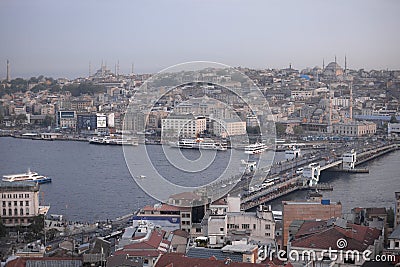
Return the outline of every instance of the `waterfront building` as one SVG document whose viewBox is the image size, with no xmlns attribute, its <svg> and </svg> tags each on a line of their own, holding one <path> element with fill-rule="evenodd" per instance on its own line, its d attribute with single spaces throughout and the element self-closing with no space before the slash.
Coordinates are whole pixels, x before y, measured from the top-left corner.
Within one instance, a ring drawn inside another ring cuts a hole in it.
<svg viewBox="0 0 400 267">
<path fill-rule="evenodd" d="M 76 129 L 76 123 L 77 121 L 76 116 L 76 112 L 74 111 L 58 111 L 57 114 L 57 123 L 58 127 L 63 128 Z"/>
<path fill-rule="evenodd" d="M 323 200 L 321 196 L 318 198 L 314 198 L 313 200 L 305 201 L 283 201 L 283 246 L 286 246 L 289 240 L 289 228 L 291 224 L 294 220 L 312 220 L 316 219 L 325 220 L 342 216 L 342 207 L 341 203 L 334 203 L 327 200 Z"/>
<path fill-rule="evenodd" d="M 1 209 L 2 209 L 0 218 L 5 226 L 16 226 L 18 225 L 27 226 L 31 224 L 33 217 L 46 213 L 49 207 L 39 206 L 39 185 L 31 182 L 8 182 L 0 181 L 0 197 Z"/>
<path fill-rule="evenodd" d="M 237 119 L 223 119 L 221 120 L 217 120 L 213 121 L 213 131 L 215 135 L 220 136 L 224 138 L 231 136 L 245 135 L 246 133 L 246 123 L 245 121 L 241 121 Z"/>
<path fill-rule="evenodd" d="M 206 117 L 196 117 L 192 114 L 171 114 L 170 116 L 162 120 L 162 137 L 172 137 L 195 138 L 198 134 L 203 133 L 206 129 Z"/>
<path fill-rule="evenodd" d="M 359 122 L 353 121 L 355 122 L 333 124 L 333 134 L 344 136 L 360 137 L 363 136 L 371 136 L 375 134 L 376 132 L 376 124 L 373 122 L 369 122 L 365 121 L 363 122 Z"/>
</svg>

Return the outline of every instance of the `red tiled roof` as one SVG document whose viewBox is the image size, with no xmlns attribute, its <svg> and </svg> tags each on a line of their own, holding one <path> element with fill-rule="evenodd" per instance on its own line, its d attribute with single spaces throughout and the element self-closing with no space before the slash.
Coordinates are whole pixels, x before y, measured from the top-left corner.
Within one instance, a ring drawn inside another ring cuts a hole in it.
<svg viewBox="0 0 400 267">
<path fill-rule="evenodd" d="M 296 232 L 295 237 L 296 239 L 301 237 L 304 236 L 322 231 L 322 230 L 327 228 L 327 224 L 326 220 L 322 220 L 324 221 L 305 221 L 301 226 L 297 233 Z"/>
<path fill-rule="evenodd" d="M 56 261 L 66 261 L 77 260 L 81 261 L 82 260 L 81 258 L 61 257 L 19 257 L 19 258 L 12 260 L 9 262 L 8 262 L 6 266 L 9 267 L 25 267 L 27 261 L 45 261 L 49 260 Z"/>
<path fill-rule="evenodd" d="M 333 249 L 337 249 L 337 240 L 342 238 L 347 241 L 347 245 L 345 250 L 356 250 L 361 251 L 366 250 L 368 246 L 373 244 L 376 239 L 381 235 L 380 230 L 363 226 L 352 224 L 348 224 L 349 229 L 345 229 L 337 226 L 332 226 L 319 232 L 303 237 L 296 239 L 291 242 L 292 247 L 310 248 L 327 249 L 331 248 Z"/>
<path fill-rule="evenodd" d="M 144 211 L 175 211 L 188 210 L 188 208 L 175 206 L 167 204 L 163 204 L 159 206 L 155 206 L 147 205 L 141 209 Z"/>
<path fill-rule="evenodd" d="M 168 245 L 171 243 L 168 241 L 163 239 L 165 235 L 166 232 L 162 230 L 161 231 L 155 230 L 153 230 L 148 240 L 142 241 L 144 242 L 135 243 L 124 246 L 124 248 L 115 252 L 114 254 L 117 255 L 127 255 L 127 254 L 131 256 L 148 256 L 155 257 L 157 256 L 162 252 L 158 250 L 160 243 L 165 243 Z"/>
<path fill-rule="evenodd" d="M 186 238 L 190 237 L 189 236 L 189 233 L 185 231 L 180 229 L 177 229 L 172 232 L 174 235 L 180 236 Z"/>
<path fill-rule="evenodd" d="M 168 253 L 161 256 L 156 263 L 154 267 L 165 267 L 169 266 L 178 267 L 211 267 L 209 266 L 218 267 L 258 267 L 266 267 L 266 265 L 264 264 L 247 263 L 241 262 L 240 263 L 236 262 L 228 262 L 220 260 L 212 259 L 191 258 L 179 253 Z"/>
</svg>

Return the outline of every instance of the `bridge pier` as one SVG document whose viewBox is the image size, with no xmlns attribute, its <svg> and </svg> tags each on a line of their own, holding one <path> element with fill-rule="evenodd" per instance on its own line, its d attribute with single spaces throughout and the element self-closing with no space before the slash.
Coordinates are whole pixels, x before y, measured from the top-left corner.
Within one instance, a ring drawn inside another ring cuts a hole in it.
<svg viewBox="0 0 400 267">
<path fill-rule="evenodd" d="M 354 170 L 356 162 L 357 156 L 356 157 L 356 152 L 353 148 L 351 151 L 352 152 L 345 153 L 343 154 L 342 159 L 342 169 L 345 170 Z"/>
<path fill-rule="evenodd" d="M 303 177 L 307 178 L 308 180 L 308 186 L 312 187 L 313 186 L 318 185 L 316 184 L 320 181 L 319 180 L 321 169 L 319 163 L 312 163 L 303 169 Z"/>
</svg>

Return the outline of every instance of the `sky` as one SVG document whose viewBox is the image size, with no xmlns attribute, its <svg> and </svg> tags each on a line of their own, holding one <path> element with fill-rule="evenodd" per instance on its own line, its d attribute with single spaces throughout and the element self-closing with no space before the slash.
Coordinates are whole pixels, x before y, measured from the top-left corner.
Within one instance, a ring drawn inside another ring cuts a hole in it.
<svg viewBox="0 0 400 267">
<path fill-rule="evenodd" d="M 202 60 L 217 62 L 229 65 L 256 68 L 283 68 L 291 65 L 298 70 L 307 67 L 322 66 L 323 58 L 326 64 L 334 60 L 336 54 L 338 64 L 343 66 L 345 54 L 349 69 L 400 69 L 400 15 L 400 0 L 344 0 L 332 1 L 310 0 L 241 0 L 141 0 L 0 0 L 0 80 L 6 77 L 6 59 L 10 60 L 12 78 L 19 77 L 45 76 L 74 78 L 88 76 L 90 61 L 92 72 L 100 68 L 102 60 L 112 71 L 119 60 L 120 73 L 130 73 L 133 62 L 136 73 L 152 73 L 182 62 Z"/>
</svg>

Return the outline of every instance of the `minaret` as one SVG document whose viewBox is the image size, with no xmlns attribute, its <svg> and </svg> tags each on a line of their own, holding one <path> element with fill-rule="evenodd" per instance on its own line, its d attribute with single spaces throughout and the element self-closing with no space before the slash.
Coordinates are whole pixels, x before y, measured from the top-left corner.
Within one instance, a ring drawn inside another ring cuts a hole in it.
<svg viewBox="0 0 400 267">
<path fill-rule="evenodd" d="M 335 54 L 334 62 L 337 63 L 337 59 Z"/>
<path fill-rule="evenodd" d="M 331 87 L 329 84 L 329 116 L 328 127 L 327 132 L 330 133 L 332 132 L 332 98 L 331 91 Z"/>
<path fill-rule="evenodd" d="M 322 70 L 326 69 L 325 68 L 324 57 L 323 59 Z"/>
<path fill-rule="evenodd" d="M 120 67 L 119 63 L 119 59 L 117 62 L 117 76 L 119 76 Z"/>
<path fill-rule="evenodd" d="M 132 63 L 131 68 L 131 73 L 133 76 L 134 72 L 134 63 Z"/>
<path fill-rule="evenodd" d="M 349 116 L 351 122 L 353 119 L 353 95 L 352 86 L 352 82 L 350 82 L 350 100 L 348 101 L 350 101 L 349 105 L 350 103 L 349 112 L 350 113 Z"/>
<path fill-rule="evenodd" d="M 8 58 L 7 61 L 7 77 L 6 75 L 7 82 L 10 82 L 11 81 L 10 68 L 10 64 Z"/>
<path fill-rule="evenodd" d="M 344 72 L 346 75 L 347 71 L 347 58 L 345 54 L 345 61 Z"/>
<path fill-rule="evenodd" d="M 91 62 L 89 60 L 89 77 L 91 77 Z"/>
</svg>

